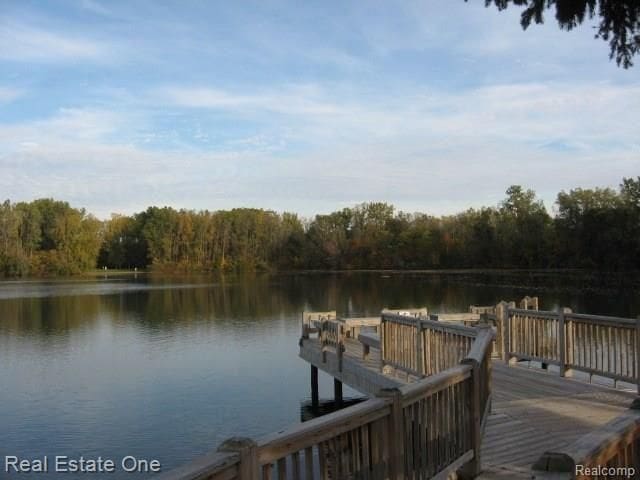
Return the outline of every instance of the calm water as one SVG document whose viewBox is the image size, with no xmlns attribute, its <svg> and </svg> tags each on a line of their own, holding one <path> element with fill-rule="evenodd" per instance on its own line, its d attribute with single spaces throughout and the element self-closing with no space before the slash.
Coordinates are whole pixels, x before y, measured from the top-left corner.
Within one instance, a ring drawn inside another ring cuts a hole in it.
<svg viewBox="0 0 640 480">
<path fill-rule="evenodd" d="M 127 455 L 160 461 L 164 471 L 211 450 L 227 437 L 237 435 L 257 437 L 301 420 L 301 407 L 309 396 L 309 366 L 297 357 L 300 312 L 305 309 L 318 310 L 336 309 L 340 313 L 374 315 L 383 307 L 429 307 L 431 311 L 465 311 L 470 304 L 492 304 L 502 299 L 516 299 L 528 294 L 540 296 L 544 310 L 568 305 L 578 312 L 633 316 L 640 314 L 640 298 L 636 281 L 571 275 L 526 274 L 396 274 L 365 273 L 345 275 L 282 275 L 278 276 L 159 278 L 146 275 L 103 277 L 83 281 L 0 282 L 0 462 L 6 454 L 28 458 L 61 455 L 119 459 Z M 321 375 L 321 398 L 332 396 L 332 380 Z M 91 475 L 91 478 L 132 478 L 124 473 Z M 20 474 L 19 478 L 44 478 L 34 474 Z M 356 395 L 347 389 L 345 395 Z"/>
</svg>

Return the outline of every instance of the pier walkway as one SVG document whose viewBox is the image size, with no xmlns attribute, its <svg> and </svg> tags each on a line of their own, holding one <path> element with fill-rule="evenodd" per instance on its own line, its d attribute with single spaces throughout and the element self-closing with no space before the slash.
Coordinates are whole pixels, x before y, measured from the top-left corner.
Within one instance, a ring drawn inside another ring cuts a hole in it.
<svg viewBox="0 0 640 480">
<path fill-rule="evenodd" d="M 538 367 L 529 367 L 529 362 L 520 362 L 510 367 L 501 360 L 493 359 L 492 364 L 492 406 L 482 438 L 482 470 L 481 479 L 530 479 L 532 475 L 531 467 L 546 451 L 558 451 L 599 427 L 627 412 L 636 394 L 628 389 L 619 389 L 588 382 L 588 376 L 581 379 L 560 378 L 556 368 L 544 370 Z M 345 338 L 341 372 L 337 369 L 338 361 L 335 352 L 326 352 L 322 363 L 322 342 L 319 338 L 306 340 L 301 347 L 300 356 L 313 365 L 366 395 L 374 395 L 384 388 L 396 387 L 415 382 L 418 378 L 395 369 L 383 374 L 381 367 L 380 349 L 371 349 L 367 359 L 363 359 L 363 344 L 355 338 Z"/>
<path fill-rule="evenodd" d="M 312 406 L 318 404 L 318 370 L 333 376 L 335 401 L 341 403 L 343 382 L 370 397 L 366 401 L 257 439 L 230 438 L 218 451 L 164 475 L 161 480 L 267 480 L 356 479 L 377 480 L 478 478 L 482 480 L 535 479 L 639 478 L 640 474 L 640 324 L 639 320 L 578 314 L 566 309 L 555 312 L 537 310 L 537 300 L 525 296 L 518 309 L 512 301 L 489 307 L 470 307 L 469 313 L 428 315 L 426 309 L 384 310 L 379 318 L 341 319 L 333 312 L 303 312 L 299 356 L 311 365 Z M 585 471 L 607 468 L 604 475 L 592 476 Z"/>
</svg>

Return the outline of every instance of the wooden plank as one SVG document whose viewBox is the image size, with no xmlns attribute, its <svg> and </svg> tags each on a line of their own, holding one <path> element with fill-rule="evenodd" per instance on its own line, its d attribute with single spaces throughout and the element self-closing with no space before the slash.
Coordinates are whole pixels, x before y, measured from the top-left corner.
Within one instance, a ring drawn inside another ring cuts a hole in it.
<svg viewBox="0 0 640 480">
<path fill-rule="evenodd" d="M 440 322 L 478 322 L 480 319 L 480 313 L 462 312 L 464 313 L 445 313 L 431 314 L 430 318 Z"/>
<path fill-rule="evenodd" d="M 612 326 L 617 326 L 631 329 L 635 328 L 636 319 L 618 317 L 583 314 L 571 312 L 566 314 L 566 317 L 575 320 L 579 320 L 586 323 L 597 324 L 606 324 Z"/>
<path fill-rule="evenodd" d="M 364 326 L 367 327 L 375 327 L 379 326 L 381 322 L 381 318 L 379 317 L 357 317 L 343 318 L 339 317 L 338 321 L 342 322 L 346 327 L 351 328 L 359 326 L 360 327 Z"/>
<path fill-rule="evenodd" d="M 391 402 L 387 399 L 375 398 L 361 403 L 332 413 L 288 428 L 279 432 L 268 435 L 258 441 L 258 459 L 261 464 L 272 462 L 294 452 L 320 443 L 350 430 L 375 421 L 389 415 Z"/>
<path fill-rule="evenodd" d="M 409 405 L 421 398 L 427 397 L 452 385 L 463 381 L 470 377 L 472 367 L 468 365 L 460 365 L 431 376 L 430 376 L 419 382 L 417 382 L 401 387 L 403 407 Z"/>
<path fill-rule="evenodd" d="M 628 411 L 599 428 L 581 437 L 572 444 L 562 449 L 562 453 L 566 455 L 573 460 L 575 464 L 590 465 L 606 464 L 617 452 L 624 448 L 640 435 L 640 411 L 636 410 L 628 410 Z M 542 458 L 540 464 L 545 464 Z"/>
</svg>

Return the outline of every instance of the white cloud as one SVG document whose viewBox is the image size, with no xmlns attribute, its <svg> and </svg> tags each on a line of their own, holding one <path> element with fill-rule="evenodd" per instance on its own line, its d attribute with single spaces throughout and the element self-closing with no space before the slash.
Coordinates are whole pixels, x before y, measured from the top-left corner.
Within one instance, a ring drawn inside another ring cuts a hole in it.
<svg viewBox="0 0 640 480">
<path fill-rule="evenodd" d="M 0 27 L 0 59 L 24 62 L 45 62 L 87 60 L 103 60 L 111 55 L 110 50 L 107 45 L 87 38 L 50 31 L 27 25 L 15 23 L 1 22 Z"/>
<path fill-rule="evenodd" d="M 277 123 L 288 139 L 313 144 L 335 143 L 362 144 L 384 141 L 401 143 L 422 140 L 422 146 L 435 150 L 447 149 L 453 144 L 483 144 L 510 142 L 532 148 L 545 146 L 548 150 L 562 145 L 581 150 L 624 149 L 636 143 L 636 119 L 640 113 L 640 85 L 526 83 L 487 86 L 455 92 L 424 90 L 411 93 L 388 92 L 387 96 L 361 98 L 311 85 L 288 86 L 259 93 L 232 92 L 213 88 L 168 87 L 154 93 L 154 101 L 163 102 L 174 107 L 208 109 L 249 118 L 272 126 Z M 273 114 L 283 115 L 279 120 L 274 119 Z"/>
<path fill-rule="evenodd" d="M 4 87 L 0 86 L 0 103 L 8 103 L 20 97 L 24 94 L 23 90 L 9 87 Z"/>
<path fill-rule="evenodd" d="M 71 143 L 91 141 L 96 142 L 103 142 L 109 134 L 123 128 L 125 121 L 123 116 L 108 111 L 84 109 L 60 109 L 56 115 L 46 119 L 20 123 L 6 124 L 0 124 L 0 153 L 9 153 L 27 148 L 54 143 L 67 142 Z"/>
<path fill-rule="evenodd" d="M 257 134 L 237 135 L 225 144 L 208 143 L 207 149 L 188 147 L 170 150 L 145 145 L 123 143 L 123 133 L 137 128 L 161 136 L 142 112 L 118 113 L 85 109 L 64 109 L 48 119 L 17 125 L 0 125 L 0 190 L 15 200 L 50 195 L 71 200 L 105 217 L 115 209 L 129 213 L 151 204 L 170 204 L 177 207 L 226 208 L 243 205 L 292 210 L 305 214 L 330 210 L 341 205 L 371 200 L 387 200 L 403 209 L 450 213 L 466 207 L 496 204 L 509 184 L 520 183 L 538 191 L 550 206 L 559 190 L 577 186 L 616 185 L 622 177 L 636 175 L 640 151 L 635 124 L 640 112 L 640 85 L 580 85 L 531 83 L 485 87 L 454 93 L 430 91 L 390 95 L 381 99 L 348 98 L 336 91 L 329 92 L 318 86 L 289 86 L 255 94 L 208 88 L 168 87 L 151 95 L 154 100 L 162 99 L 173 108 L 193 108 L 251 116 L 252 121 L 265 122 Z M 205 136 L 211 131 L 199 124 L 194 134 Z M 287 150 L 287 143 L 303 144 L 303 148 Z"/>
<path fill-rule="evenodd" d="M 294 115 L 328 115 L 337 114 L 342 111 L 342 107 L 322 98 L 319 87 L 312 85 L 292 85 L 281 89 L 267 91 L 260 93 L 236 93 L 215 88 L 203 87 L 170 87 L 159 89 L 155 92 L 158 101 L 181 107 L 218 109 L 234 112 L 261 111 L 273 112 Z"/>
<path fill-rule="evenodd" d="M 80 4 L 82 8 L 97 14 L 102 15 L 110 15 L 111 13 L 109 9 L 107 9 L 104 5 L 97 1 L 93 0 L 81 0 Z"/>
</svg>

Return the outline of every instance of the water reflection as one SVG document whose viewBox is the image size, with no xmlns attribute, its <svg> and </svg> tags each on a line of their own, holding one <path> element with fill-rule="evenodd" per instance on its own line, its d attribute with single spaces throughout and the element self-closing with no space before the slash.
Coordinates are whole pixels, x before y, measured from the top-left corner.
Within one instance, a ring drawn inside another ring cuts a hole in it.
<svg viewBox="0 0 640 480">
<path fill-rule="evenodd" d="M 128 455 L 159 459 L 167 470 L 215 448 L 225 438 L 235 435 L 258 437 L 304 419 L 309 392 L 309 366 L 297 357 L 300 311 L 334 309 L 343 314 L 375 315 L 384 307 L 428 307 L 433 311 L 465 311 L 470 304 L 492 304 L 502 299 L 516 299 L 528 294 L 541 296 L 541 308 L 552 309 L 562 304 L 578 312 L 634 316 L 640 311 L 637 282 L 630 278 L 605 282 L 572 274 L 561 276 L 530 272 L 519 274 L 384 274 L 372 273 L 218 277 L 100 276 L 94 279 L 60 281 L 0 283 L 0 363 L 2 446 L 4 454 L 31 457 L 56 454 L 113 457 Z M 332 399 L 333 382 L 321 374 L 320 395 Z M 345 388 L 345 397 L 358 398 L 358 393 Z M 111 474 L 110 479 L 131 477 Z"/>
<path fill-rule="evenodd" d="M 300 403 L 300 420 L 303 422 L 314 419 L 353 405 L 360 403 L 367 398 L 362 396 L 356 396 L 358 397 L 343 398 L 341 402 L 336 402 L 332 399 L 319 400 L 317 407 L 314 407 L 311 400 L 305 400 Z"/>
<path fill-rule="evenodd" d="M 265 316 L 294 314 L 304 309 L 319 310 L 334 309 L 347 316 L 375 314 L 385 307 L 413 307 L 428 306 L 431 311 L 465 311 L 470 304 L 492 304 L 502 299 L 513 299 L 529 294 L 541 295 L 543 309 L 554 309 L 561 305 L 586 313 L 634 316 L 640 303 L 637 287 L 631 283 L 593 284 L 594 278 L 575 275 L 553 275 L 541 273 L 503 274 L 415 274 L 397 275 L 365 274 L 285 275 L 274 277 L 264 275 L 218 278 L 194 277 L 172 278 L 144 275 L 77 282 L 10 282 L 0 286 L 0 304 L 2 315 L 0 331 L 48 336 L 66 333 L 94 322 L 103 314 L 115 321 L 138 322 L 148 330 L 180 328 L 190 324 L 217 321 L 257 320 Z"/>
</svg>

